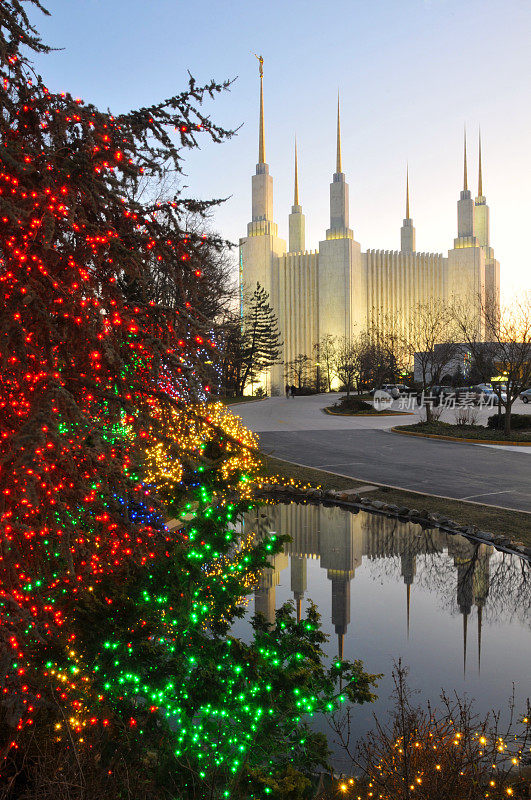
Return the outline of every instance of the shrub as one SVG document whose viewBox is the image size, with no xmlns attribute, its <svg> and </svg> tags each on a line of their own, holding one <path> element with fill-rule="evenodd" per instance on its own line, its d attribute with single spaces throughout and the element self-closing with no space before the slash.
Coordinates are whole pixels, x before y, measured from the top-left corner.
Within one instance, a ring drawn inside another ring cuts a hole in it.
<svg viewBox="0 0 531 800">
<path fill-rule="evenodd" d="M 478 417 L 478 409 L 473 406 L 464 406 L 458 405 L 455 409 L 455 424 L 459 426 L 473 426 L 476 424 Z"/>
<path fill-rule="evenodd" d="M 353 396 L 344 398 L 333 406 L 334 409 L 342 411 L 360 412 L 363 411 L 374 411 L 374 408 L 372 404 Z"/>
<path fill-rule="evenodd" d="M 294 394 L 300 396 L 307 396 L 314 395 L 319 393 L 314 387 L 308 386 L 303 386 L 297 389 L 296 387 Z"/>
<path fill-rule="evenodd" d="M 531 415 L 521 414 L 513 414 L 511 416 L 511 430 L 531 430 Z M 495 414 L 488 418 L 488 426 L 490 429 L 503 430 L 505 426 L 505 421 L 506 413 L 499 414 L 501 415 Z"/>
</svg>

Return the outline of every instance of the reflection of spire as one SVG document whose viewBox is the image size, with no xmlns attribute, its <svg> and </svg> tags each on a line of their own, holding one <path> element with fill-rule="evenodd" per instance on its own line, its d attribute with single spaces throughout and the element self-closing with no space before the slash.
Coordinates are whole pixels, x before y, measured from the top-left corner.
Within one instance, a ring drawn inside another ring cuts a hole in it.
<svg viewBox="0 0 531 800">
<path fill-rule="evenodd" d="M 347 572 L 345 577 L 339 575 L 332 578 L 332 621 L 335 627 L 336 633 L 345 633 L 350 621 L 350 579 Z"/>
<path fill-rule="evenodd" d="M 342 633 L 344 632 L 338 633 L 338 658 L 343 661 L 344 643 L 344 633 Z"/>
<path fill-rule="evenodd" d="M 468 612 L 463 615 L 463 676 L 466 677 L 466 665 L 467 643 L 467 634 Z"/>
<path fill-rule="evenodd" d="M 475 566 L 473 586 L 474 596 L 474 602 L 477 608 L 478 626 L 477 636 L 478 640 L 478 674 L 480 674 L 481 664 L 482 613 L 482 611 L 488 597 L 490 574 L 489 576 L 490 559 L 493 549 L 483 544 L 479 546 L 477 562 Z"/>
<path fill-rule="evenodd" d="M 336 165 L 336 174 L 340 174 L 342 172 L 341 155 L 341 142 L 340 119 L 340 111 L 339 90 L 338 93 L 338 98 L 337 121 L 337 142 Z"/>
<path fill-rule="evenodd" d="M 411 584 L 408 583 L 407 586 L 407 601 L 406 599 L 407 605 L 407 637 L 409 640 L 410 626 L 410 604 L 411 588 Z"/>
<path fill-rule="evenodd" d="M 481 645 L 482 623 L 482 607 L 478 605 L 477 615 L 478 613 L 478 628 L 477 632 L 478 648 L 478 675 L 480 675 L 481 665 Z"/>
<path fill-rule="evenodd" d="M 270 626 L 273 626 L 275 622 L 275 610 L 276 598 L 275 583 L 269 586 L 259 585 L 255 590 L 254 604 L 255 606 L 255 614 L 261 614 Z"/>
<path fill-rule="evenodd" d="M 297 621 L 300 622 L 302 610 L 302 602 L 307 586 L 307 565 L 306 558 L 292 554 L 291 559 L 291 588 L 295 600 L 296 606 Z"/>
<path fill-rule="evenodd" d="M 405 546 L 400 555 L 401 559 L 401 573 L 404 579 L 404 583 L 406 584 L 406 606 L 407 628 L 407 637 L 409 640 L 410 626 L 410 608 L 411 588 L 416 572 L 416 557 L 411 543 L 404 543 Z"/>
</svg>

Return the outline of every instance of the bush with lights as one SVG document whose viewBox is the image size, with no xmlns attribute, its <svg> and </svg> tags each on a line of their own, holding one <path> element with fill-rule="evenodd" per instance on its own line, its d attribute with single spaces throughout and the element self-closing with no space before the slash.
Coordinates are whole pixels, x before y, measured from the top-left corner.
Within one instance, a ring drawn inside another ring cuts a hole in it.
<svg viewBox="0 0 531 800">
<path fill-rule="evenodd" d="M 474 710 L 473 701 L 466 697 L 449 696 L 442 692 L 438 705 L 416 706 L 412 703 L 412 691 L 407 682 L 407 670 L 399 660 L 393 671 L 394 687 L 393 704 L 387 721 L 376 719 L 376 726 L 358 745 L 355 751 L 350 750 L 348 715 L 343 715 L 342 723 L 337 725 L 338 736 L 357 773 L 356 777 L 342 777 L 323 793 L 323 799 L 334 796 L 357 800 L 508 800 L 527 800 L 530 795 L 529 767 L 531 748 L 531 710 L 528 700 L 526 712 L 520 716 L 515 711 L 514 693 L 510 701 L 505 724 L 499 711 L 480 716 Z"/>
</svg>

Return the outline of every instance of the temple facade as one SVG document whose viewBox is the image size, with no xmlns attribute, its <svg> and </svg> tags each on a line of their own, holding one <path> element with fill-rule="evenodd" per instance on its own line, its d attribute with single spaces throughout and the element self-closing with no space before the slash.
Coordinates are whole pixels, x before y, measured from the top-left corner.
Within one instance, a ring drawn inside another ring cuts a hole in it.
<svg viewBox="0 0 531 800">
<path fill-rule="evenodd" d="M 338 99 L 336 164 L 330 187 L 330 226 L 316 251 L 306 249 L 305 218 L 299 196 L 297 150 L 295 145 L 294 198 L 288 220 L 289 244 L 279 236 L 273 212 L 273 180 L 266 161 L 263 80 L 261 69 L 258 162 L 252 180 L 252 218 L 247 227 L 247 235 L 239 240 L 240 281 L 243 311 L 246 296 L 259 284 L 266 289 L 278 320 L 283 342 L 283 364 L 302 353 L 315 360 L 315 346 L 323 336 L 349 337 L 356 333 L 375 330 L 383 325 L 392 324 L 395 331 L 406 335 L 414 323 L 415 307 L 432 299 L 450 303 L 454 297 L 465 303 L 480 320 L 482 305 L 500 302 L 500 269 L 489 240 L 489 209 L 483 191 L 480 141 L 479 155 L 478 196 L 474 199 L 468 186 L 466 136 L 464 147 L 464 180 L 457 206 L 457 235 L 448 254 L 417 252 L 413 220 L 410 214 L 409 179 L 406 175 L 405 217 L 400 230 L 400 250 L 362 250 L 350 226 L 349 211 L 349 186 L 342 166 L 340 112 Z M 260 377 L 263 387 L 269 394 L 278 394 L 284 382 L 284 366 L 280 363 Z"/>
</svg>

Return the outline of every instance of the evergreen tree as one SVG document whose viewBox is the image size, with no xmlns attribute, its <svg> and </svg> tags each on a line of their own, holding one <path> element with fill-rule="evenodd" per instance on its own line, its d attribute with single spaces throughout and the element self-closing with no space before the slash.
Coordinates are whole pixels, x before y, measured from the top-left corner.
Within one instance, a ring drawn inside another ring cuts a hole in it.
<svg viewBox="0 0 531 800">
<path fill-rule="evenodd" d="M 221 380 L 224 396 L 229 397 L 238 396 L 245 368 L 244 357 L 242 321 L 240 314 L 235 312 L 226 314 L 217 331 L 217 336 L 219 341 Z"/>
<path fill-rule="evenodd" d="M 257 282 L 256 288 L 251 296 L 248 308 L 243 318 L 241 345 L 241 359 L 243 366 L 241 373 L 238 393 L 242 394 L 249 382 L 255 382 L 261 373 L 278 363 L 282 345 L 277 319 L 269 303 L 269 296 L 265 289 Z"/>
</svg>

